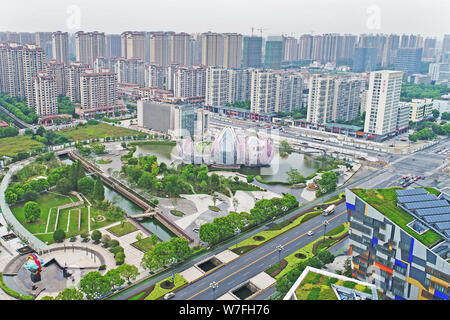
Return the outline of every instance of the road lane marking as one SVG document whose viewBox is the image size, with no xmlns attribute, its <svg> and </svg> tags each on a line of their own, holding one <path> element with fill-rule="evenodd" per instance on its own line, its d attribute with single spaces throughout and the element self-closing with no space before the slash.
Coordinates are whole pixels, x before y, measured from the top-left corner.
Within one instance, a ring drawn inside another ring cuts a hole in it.
<svg viewBox="0 0 450 320">
<path fill-rule="evenodd" d="M 247 265 L 227 276 L 220 280 L 216 281 L 217 284 L 224 281 L 237 273 L 242 271 L 243 270 L 260 261 L 273 253 L 278 251 L 278 249 L 275 249 Z M 288 245 L 302 237 L 306 235 L 308 233 L 306 232 L 302 234 L 284 244 L 282 244 L 283 247 Z M 186 300 L 190 300 L 194 298 L 209 289 L 210 287 L 208 286 L 192 296 L 186 299 Z M 328 221 L 331 221 L 339 217 L 348 211 L 345 210 L 344 211 L 336 215 L 332 218 L 328 219 Z M 312 230 L 319 229 L 322 225 L 323 224 L 319 224 L 319 225 L 311 229 Z"/>
</svg>

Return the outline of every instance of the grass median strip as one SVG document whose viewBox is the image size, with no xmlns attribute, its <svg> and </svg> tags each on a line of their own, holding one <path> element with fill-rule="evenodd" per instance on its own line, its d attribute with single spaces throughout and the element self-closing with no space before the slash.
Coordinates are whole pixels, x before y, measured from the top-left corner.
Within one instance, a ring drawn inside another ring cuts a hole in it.
<svg viewBox="0 0 450 320">
<path fill-rule="evenodd" d="M 188 282 L 184 277 L 179 274 L 175 274 L 174 277 L 174 285 L 172 288 L 168 289 L 164 289 L 164 288 L 160 286 L 165 283 L 167 281 L 172 282 L 172 277 L 169 277 L 157 283 L 152 291 L 145 299 L 146 300 L 156 300 L 162 297 L 166 294 L 168 293 L 176 290 L 188 283 Z"/>
</svg>

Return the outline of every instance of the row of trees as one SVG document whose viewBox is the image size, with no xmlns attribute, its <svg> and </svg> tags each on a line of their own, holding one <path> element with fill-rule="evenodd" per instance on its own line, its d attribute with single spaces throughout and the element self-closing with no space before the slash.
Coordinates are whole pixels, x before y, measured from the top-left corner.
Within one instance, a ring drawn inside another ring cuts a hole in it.
<svg viewBox="0 0 450 320">
<path fill-rule="evenodd" d="M 16 117 L 25 122 L 30 124 L 37 123 L 39 118 L 36 114 L 34 108 L 29 108 L 25 99 L 21 99 L 16 97 L 11 97 L 7 94 L 0 94 L 0 105 L 16 116 Z"/>
<path fill-rule="evenodd" d="M 192 250 L 189 246 L 188 240 L 178 237 L 174 237 L 169 240 L 171 241 L 160 242 L 155 245 L 151 250 L 146 252 L 143 257 L 141 261 L 141 266 L 146 269 L 152 272 L 162 268 L 167 265 L 171 264 L 172 261 L 182 261 L 186 259 L 193 254 Z"/>
<path fill-rule="evenodd" d="M 232 212 L 226 216 L 215 218 L 212 223 L 206 223 L 202 225 L 199 230 L 199 238 L 210 245 L 213 245 L 232 237 L 236 228 L 238 228 L 242 231 L 246 230 L 271 218 L 283 214 L 292 209 L 298 207 L 299 203 L 295 197 L 290 194 L 286 194 L 283 198 L 263 199 L 256 202 L 254 208 L 250 210 L 250 213 L 244 212 L 239 213 L 235 212 Z"/>
<path fill-rule="evenodd" d="M 79 289 L 72 287 L 67 288 L 58 294 L 56 298 L 53 298 L 49 296 L 43 297 L 42 300 L 82 300 L 85 298 L 89 300 L 97 299 L 110 293 L 114 290 L 122 286 L 126 282 L 129 284 L 136 279 L 139 274 L 137 267 L 133 265 L 123 264 L 118 267 L 110 270 L 103 275 L 97 271 L 93 271 L 88 273 L 81 279 Z"/>
<path fill-rule="evenodd" d="M 18 134 L 18 129 L 14 127 L 10 126 L 9 126 L 5 128 L 0 128 L 0 138 L 11 137 L 17 136 Z"/>
<path fill-rule="evenodd" d="M 410 141 L 415 142 L 419 140 L 429 140 L 433 139 L 437 135 L 450 135 L 450 122 L 443 125 L 440 125 L 434 122 L 430 121 L 423 121 L 414 125 L 416 131 L 408 137 Z"/>
</svg>

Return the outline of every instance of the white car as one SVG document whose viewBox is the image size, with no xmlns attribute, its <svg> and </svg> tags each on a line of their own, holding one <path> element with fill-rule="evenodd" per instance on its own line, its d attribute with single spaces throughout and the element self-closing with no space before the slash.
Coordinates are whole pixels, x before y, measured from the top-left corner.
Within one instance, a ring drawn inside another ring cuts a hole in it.
<svg viewBox="0 0 450 320">
<path fill-rule="evenodd" d="M 307 232 L 308 237 L 309 236 L 311 236 L 315 233 L 311 230 Z"/>
<path fill-rule="evenodd" d="M 175 293 L 173 292 L 169 292 L 171 293 L 168 293 L 164 295 L 164 299 L 166 300 L 170 299 L 175 296 Z"/>
</svg>

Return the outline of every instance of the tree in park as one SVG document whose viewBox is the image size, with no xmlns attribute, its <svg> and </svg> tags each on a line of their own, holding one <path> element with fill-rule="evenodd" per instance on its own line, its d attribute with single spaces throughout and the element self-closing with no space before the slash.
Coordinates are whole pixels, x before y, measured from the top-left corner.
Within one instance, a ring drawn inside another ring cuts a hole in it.
<svg viewBox="0 0 450 320">
<path fill-rule="evenodd" d="M 66 178 L 64 177 L 57 181 L 56 186 L 56 191 L 62 194 L 66 194 L 68 193 L 72 190 L 72 186 L 71 182 Z"/>
<path fill-rule="evenodd" d="M 111 269 L 103 276 L 106 277 L 107 277 L 111 283 L 113 289 L 114 288 L 119 287 L 124 284 L 125 280 L 121 278 L 121 275 L 118 269 Z"/>
<path fill-rule="evenodd" d="M 286 277 L 282 277 L 278 279 L 276 283 L 276 291 L 280 292 L 282 294 L 286 294 L 289 290 L 291 286 L 291 284 L 288 279 L 284 278 Z"/>
<path fill-rule="evenodd" d="M 338 178 L 335 172 L 324 172 L 322 176 L 318 183 L 320 186 L 324 191 L 324 193 L 327 193 L 332 191 L 336 189 Z"/>
<path fill-rule="evenodd" d="M 151 174 L 154 176 L 158 175 L 159 171 L 159 167 L 157 161 L 156 161 L 152 163 L 151 168 Z"/>
<path fill-rule="evenodd" d="M 26 203 L 24 207 L 24 211 L 25 221 L 29 223 L 31 223 L 39 219 L 41 211 L 39 206 L 36 202 L 32 201 L 30 201 Z"/>
<path fill-rule="evenodd" d="M 93 194 L 94 199 L 101 202 L 102 201 L 103 201 L 105 197 L 104 194 L 104 186 L 102 180 L 99 178 L 97 178 L 94 185 Z"/>
<path fill-rule="evenodd" d="M 141 260 L 141 266 L 145 269 L 149 270 L 151 272 L 156 270 L 162 267 L 160 264 L 160 262 L 157 258 L 155 254 L 152 248 L 152 250 L 147 251 L 144 255 Z"/>
<path fill-rule="evenodd" d="M 173 244 L 170 242 L 160 242 L 153 248 L 153 252 L 155 255 L 157 260 L 158 260 L 161 267 L 170 263 L 171 258 L 174 258 L 174 251 Z"/>
<path fill-rule="evenodd" d="M 97 271 L 92 271 L 87 274 L 81 279 L 80 284 L 80 288 L 85 294 L 87 299 L 90 300 L 104 296 L 112 290 L 112 284 L 109 278 L 103 276 Z"/>
<path fill-rule="evenodd" d="M 36 201 L 38 199 L 39 195 L 39 193 L 33 190 L 32 190 L 25 192 L 24 197 L 23 197 L 25 201 Z"/>
<path fill-rule="evenodd" d="M 318 253 L 317 256 L 324 264 L 328 264 L 333 262 L 335 258 L 335 256 L 327 250 L 323 250 Z"/>
<path fill-rule="evenodd" d="M 172 239 L 171 237 L 170 244 L 171 242 L 173 248 L 174 256 L 177 260 L 184 260 L 190 256 L 191 254 L 191 248 L 189 247 L 189 243 L 187 239 L 177 237 L 173 237 Z"/>
<path fill-rule="evenodd" d="M 65 240 L 66 236 L 65 232 L 63 230 L 59 229 L 57 229 L 53 234 L 53 238 L 55 242 L 63 242 Z"/>
<path fill-rule="evenodd" d="M 305 178 L 303 176 L 297 169 L 293 168 L 292 168 L 287 171 L 286 172 L 286 173 L 288 177 L 287 182 L 290 184 L 296 184 L 302 182 L 304 182 Z"/>
<path fill-rule="evenodd" d="M 8 204 L 15 203 L 18 199 L 18 198 L 17 194 L 10 190 L 7 190 L 5 193 L 5 200 Z"/>
<path fill-rule="evenodd" d="M 127 264 L 122 264 L 116 269 L 120 274 L 120 276 L 124 278 L 128 283 L 129 284 L 136 279 L 139 274 L 138 269 L 136 266 Z"/>
<path fill-rule="evenodd" d="M 250 183 L 254 181 L 254 175 L 248 175 L 246 178 L 248 183 Z"/>
<path fill-rule="evenodd" d="M 159 241 L 158 237 L 154 234 L 152 234 L 151 237 L 151 242 L 154 247 L 158 242 Z"/>
<path fill-rule="evenodd" d="M 92 178 L 88 177 L 84 177 L 80 179 L 79 179 L 77 184 L 78 186 L 78 191 L 79 191 L 85 195 L 89 195 L 93 192 L 94 186 L 94 181 Z"/>
<path fill-rule="evenodd" d="M 75 288 L 71 288 L 69 287 L 60 292 L 56 297 L 55 300 L 83 300 L 84 296 L 84 294 L 82 291 L 78 290 Z"/>
<path fill-rule="evenodd" d="M 123 264 L 125 260 L 125 256 L 124 252 L 118 252 L 115 256 L 116 265 L 121 265 Z"/>
<path fill-rule="evenodd" d="M 109 246 L 109 242 L 111 239 L 112 238 L 108 235 L 106 234 L 101 237 L 101 241 L 104 247 L 108 247 Z"/>
<path fill-rule="evenodd" d="M 100 243 L 99 242 L 102 237 L 102 235 L 100 231 L 98 230 L 94 230 L 91 235 L 91 239 L 96 243 Z"/>
<path fill-rule="evenodd" d="M 220 236 L 219 231 L 216 225 L 217 224 L 209 223 L 205 223 L 200 226 L 199 232 L 199 236 L 202 241 L 206 242 L 210 245 L 212 245 L 220 241 Z"/>
</svg>

